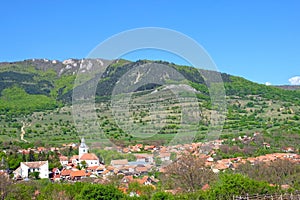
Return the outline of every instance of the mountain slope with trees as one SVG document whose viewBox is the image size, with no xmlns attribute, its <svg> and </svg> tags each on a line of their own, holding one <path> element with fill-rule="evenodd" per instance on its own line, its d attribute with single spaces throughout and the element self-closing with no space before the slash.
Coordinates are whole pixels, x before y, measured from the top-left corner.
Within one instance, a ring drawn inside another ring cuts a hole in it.
<svg viewBox="0 0 300 200">
<path fill-rule="evenodd" d="M 82 65 L 83 60 L 73 59 L 63 61 L 40 59 L 32 59 L 18 62 L 0 63 L 0 141 L 4 142 L 8 140 L 19 141 L 20 129 L 23 121 L 31 122 L 32 126 L 24 127 L 27 132 L 25 137 L 30 141 L 35 141 L 38 137 L 41 141 L 58 144 L 71 141 L 77 141 L 79 133 L 73 122 L 71 106 L 74 83 L 77 73 L 87 71 L 89 63 L 110 63 L 105 59 L 84 60 L 88 65 Z M 221 73 L 226 93 L 227 109 L 227 117 L 223 129 L 223 138 L 233 138 L 239 136 L 248 135 L 258 131 L 264 133 L 263 142 L 273 143 L 275 148 L 291 145 L 299 149 L 300 128 L 299 124 L 300 114 L 300 90 L 291 90 L 254 83 L 243 78 Z M 100 77 L 96 92 L 96 110 L 101 128 L 109 138 L 129 142 L 143 142 L 138 138 L 131 136 L 119 127 L 114 120 L 110 108 L 110 99 L 115 85 L 122 76 L 136 67 L 147 63 L 162 64 L 166 65 L 183 75 L 189 85 L 195 89 L 202 115 L 195 140 L 202 140 L 207 133 L 210 122 L 210 114 L 213 110 L 208 88 L 201 73 L 217 76 L 217 72 L 203 70 L 199 72 L 196 68 L 160 61 L 141 60 L 134 62 L 121 59 L 111 62 Z M 159 134 L 151 138 L 147 138 L 148 142 L 152 141 L 169 142 L 183 125 L 180 124 L 180 104 L 174 102 L 164 108 L 166 117 L 165 124 L 159 124 L 160 129 Z M 164 91 L 163 85 L 149 84 L 137 89 L 134 96 L 137 100 L 144 101 L 143 96 L 149 99 L 154 90 Z M 149 108 L 136 107 L 131 122 L 137 124 L 147 124 L 152 116 Z M 87 140 L 95 140 L 95 138 L 87 136 Z M 85 87 L 84 83 L 75 87 Z M 164 101 L 169 98 L 167 92 Z M 87 76 L 86 80 L 95 78 Z"/>
</svg>

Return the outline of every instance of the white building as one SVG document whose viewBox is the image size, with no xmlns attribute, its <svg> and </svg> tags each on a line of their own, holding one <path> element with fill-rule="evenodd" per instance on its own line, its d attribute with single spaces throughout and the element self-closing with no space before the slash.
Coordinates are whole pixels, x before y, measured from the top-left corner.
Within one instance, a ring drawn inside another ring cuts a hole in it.
<svg viewBox="0 0 300 200">
<path fill-rule="evenodd" d="M 93 153 L 88 153 L 89 151 L 89 147 L 85 144 L 85 140 L 83 137 L 81 140 L 81 143 L 79 147 L 79 164 L 83 162 L 81 161 L 85 161 L 87 165 L 87 167 L 95 166 L 99 166 L 100 162 L 99 163 L 99 158 Z"/>
<path fill-rule="evenodd" d="M 49 178 L 49 168 L 48 161 L 39 161 L 35 162 L 22 162 L 20 163 L 20 167 L 15 170 L 14 173 L 14 177 L 17 178 L 28 178 L 29 174 L 32 172 L 39 172 L 39 178 Z"/>
</svg>

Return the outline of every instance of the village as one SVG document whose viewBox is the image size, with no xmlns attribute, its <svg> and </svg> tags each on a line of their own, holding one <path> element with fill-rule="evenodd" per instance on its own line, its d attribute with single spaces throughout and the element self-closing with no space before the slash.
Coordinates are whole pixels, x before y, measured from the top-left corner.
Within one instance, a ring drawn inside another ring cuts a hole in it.
<svg viewBox="0 0 300 200">
<path fill-rule="evenodd" d="M 90 153 L 90 149 L 86 143 L 84 138 L 81 138 L 81 143 L 77 144 L 73 143 L 69 144 L 65 144 L 60 148 L 53 148 L 47 149 L 44 147 L 39 147 L 35 149 L 19 149 L 19 153 L 25 154 L 31 151 L 38 153 L 45 151 L 56 151 L 59 155 L 60 168 L 56 167 L 49 170 L 49 160 L 29 162 L 21 162 L 19 167 L 13 171 L 13 179 L 17 181 L 25 181 L 31 178 L 30 174 L 35 174 L 35 177 L 41 179 L 48 179 L 54 182 L 73 182 L 86 180 L 89 178 L 94 180 L 94 182 L 105 184 L 114 176 L 121 176 L 122 189 L 126 191 L 130 183 L 135 182 L 142 185 L 150 185 L 154 187 L 159 182 L 158 178 L 154 176 L 155 172 L 164 173 L 168 165 L 175 161 L 183 154 L 190 154 L 205 160 L 205 166 L 209 168 L 215 173 L 226 170 L 235 170 L 241 164 L 249 163 L 255 165 L 262 162 L 267 163 L 277 160 L 288 160 L 296 163 L 300 163 L 300 156 L 293 147 L 283 148 L 282 152 L 267 154 L 256 157 L 250 157 L 246 158 L 240 157 L 236 157 L 216 160 L 214 157 L 216 152 L 224 142 L 226 140 L 218 140 L 202 143 L 180 144 L 173 146 L 159 146 L 138 144 L 125 147 L 117 147 L 117 151 L 124 154 L 132 154 L 135 158 L 134 162 L 126 159 L 121 159 L 113 160 L 109 163 L 104 163 L 95 153 Z M 78 149 L 78 155 L 74 155 L 69 157 L 60 153 L 64 148 L 69 148 Z M 239 140 L 244 141 L 253 139 L 250 137 L 244 136 L 232 140 Z M 264 144 L 264 148 L 270 148 L 270 144 Z M 254 133 L 253 136 L 254 137 L 260 133 Z M 2 169 L 2 173 L 6 173 Z M 111 150 L 111 147 L 106 148 Z"/>
</svg>

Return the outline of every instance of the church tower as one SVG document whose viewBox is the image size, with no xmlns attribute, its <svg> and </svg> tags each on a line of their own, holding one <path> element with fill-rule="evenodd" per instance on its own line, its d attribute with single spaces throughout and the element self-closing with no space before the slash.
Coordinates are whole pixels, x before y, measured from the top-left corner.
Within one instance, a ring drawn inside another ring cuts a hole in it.
<svg viewBox="0 0 300 200">
<path fill-rule="evenodd" d="M 88 149 L 89 149 L 87 145 L 86 146 L 84 137 L 82 137 L 80 146 L 79 147 L 79 160 L 83 154 L 88 153 Z"/>
</svg>

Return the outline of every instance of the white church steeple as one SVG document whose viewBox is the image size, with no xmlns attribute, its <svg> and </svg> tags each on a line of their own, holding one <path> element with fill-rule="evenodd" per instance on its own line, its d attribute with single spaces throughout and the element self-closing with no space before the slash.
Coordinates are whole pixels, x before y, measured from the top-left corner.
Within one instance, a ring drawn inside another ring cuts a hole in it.
<svg viewBox="0 0 300 200">
<path fill-rule="evenodd" d="M 83 154 L 88 153 L 89 148 L 88 147 L 85 143 L 85 141 L 84 137 L 82 137 L 80 146 L 79 147 L 79 160 Z"/>
</svg>

